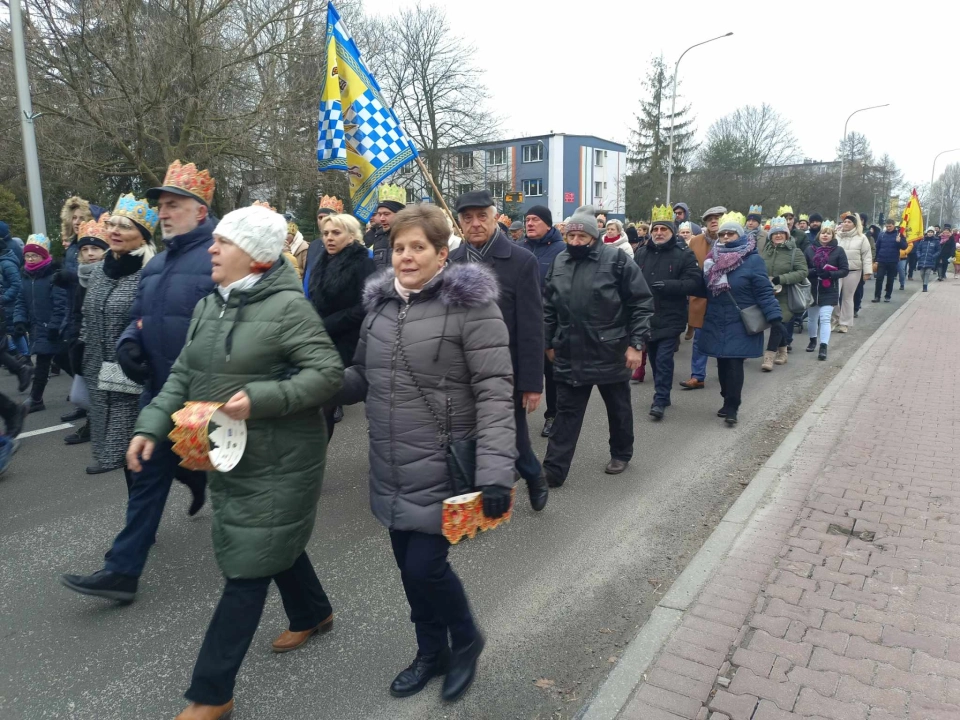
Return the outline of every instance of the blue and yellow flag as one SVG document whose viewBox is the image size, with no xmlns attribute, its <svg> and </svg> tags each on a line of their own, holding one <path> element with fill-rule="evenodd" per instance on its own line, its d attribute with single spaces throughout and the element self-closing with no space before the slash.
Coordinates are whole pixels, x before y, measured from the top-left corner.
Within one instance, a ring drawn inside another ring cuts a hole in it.
<svg viewBox="0 0 960 720">
<path fill-rule="evenodd" d="M 379 86 L 361 59 L 359 50 L 332 4 L 328 2 L 326 74 L 321 93 L 319 109 L 317 158 L 319 171 L 344 170 L 348 174 L 355 215 L 366 222 L 372 214 L 377 204 L 376 186 L 400 168 L 417 157 L 417 151 L 402 129 L 394 112 L 385 102 Z"/>
</svg>

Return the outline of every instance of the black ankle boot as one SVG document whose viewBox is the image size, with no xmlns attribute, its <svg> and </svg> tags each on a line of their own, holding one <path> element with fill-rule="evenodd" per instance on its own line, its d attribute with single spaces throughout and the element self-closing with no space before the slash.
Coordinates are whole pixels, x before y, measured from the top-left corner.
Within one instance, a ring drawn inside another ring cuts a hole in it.
<svg viewBox="0 0 960 720">
<path fill-rule="evenodd" d="M 527 480 L 530 504 L 533 510 L 538 512 L 544 509 L 548 501 L 549 491 L 546 478 L 543 471 L 535 480 Z"/>
<path fill-rule="evenodd" d="M 818 360 L 823 361 L 827 360 L 828 350 L 828 345 L 821 343 L 819 349 Z"/>
<path fill-rule="evenodd" d="M 808 345 L 806 349 L 807 352 L 814 352 L 817 347 L 817 338 L 810 338 Z"/>
<path fill-rule="evenodd" d="M 440 653 L 433 655 L 422 655 L 418 653 L 412 664 L 399 673 L 390 686 L 390 693 L 395 697 L 408 697 L 418 693 L 424 688 L 433 677 L 446 674 L 450 659 L 450 651 L 446 649 Z"/>
<path fill-rule="evenodd" d="M 445 702 L 455 702 L 468 690 L 475 677 L 477 661 L 484 648 L 485 640 L 482 634 L 478 633 L 476 639 L 468 646 L 455 650 L 451 656 L 450 666 L 443 684 L 441 696 Z"/>
</svg>

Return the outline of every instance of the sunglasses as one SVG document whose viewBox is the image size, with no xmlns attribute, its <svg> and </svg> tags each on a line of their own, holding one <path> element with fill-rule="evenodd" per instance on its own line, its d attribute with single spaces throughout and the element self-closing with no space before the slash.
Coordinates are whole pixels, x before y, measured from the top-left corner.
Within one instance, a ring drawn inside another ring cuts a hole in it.
<svg viewBox="0 0 960 720">
<path fill-rule="evenodd" d="M 737 237 L 740 235 L 739 234 L 733 231 L 726 231 L 718 233 L 720 234 L 717 235 L 722 238 L 733 237 Z"/>
</svg>

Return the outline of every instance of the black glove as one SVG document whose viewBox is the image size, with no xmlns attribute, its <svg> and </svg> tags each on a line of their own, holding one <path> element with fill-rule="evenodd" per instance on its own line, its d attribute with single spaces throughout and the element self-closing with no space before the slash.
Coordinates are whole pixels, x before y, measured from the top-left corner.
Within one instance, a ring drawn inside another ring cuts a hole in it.
<svg viewBox="0 0 960 720">
<path fill-rule="evenodd" d="M 26 323 L 18 322 L 14 324 L 14 337 L 19 338 L 25 336 L 27 332 L 27 328 Z"/>
<path fill-rule="evenodd" d="M 50 328 L 47 332 L 47 336 L 49 341 L 55 343 L 59 341 L 60 337 L 60 332 L 59 328 Z"/>
<path fill-rule="evenodd" d="M 817 274 L 820 279 L 830 279 L 832 276 L 831 271 L 823 269 L 819 269 Z"/>
<path fill-rule="evenodd" d="M 502 516 L 510 509 L 511 499 L 511 489 L 495 485 L 482 487 L 483 511 L 485 516 L 489 518 L 498 518 Z"/>
<path fill-rule="evenodd" d="M 780 283 L 780 277 L 778 276 L 774 276 L 772 279 L 772 283 L 775 285 L 779 285 Z"/>
<path fill-rule="evenodd" d="M 665 288 L 665 281 L 656 281 L 650 284 L 651 289 L 656 292 L 662 292 Z"/>
<path fill-rule="evenodd" d="M 119 345 L 116 353 L 118 363 L 126 376 L 135 383 L 143 385 L 149 380 L 151 373 L 149 365 L 140 345 L 136 341 L 128 340 Z"/>
</svg>

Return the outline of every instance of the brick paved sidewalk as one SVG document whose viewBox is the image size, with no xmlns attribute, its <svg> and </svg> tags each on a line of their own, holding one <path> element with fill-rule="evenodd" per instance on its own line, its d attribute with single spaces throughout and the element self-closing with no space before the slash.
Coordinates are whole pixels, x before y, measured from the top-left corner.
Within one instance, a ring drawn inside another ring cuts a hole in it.
<svg viewBox="0 0 960 720">
<path fill-rule="evenodd" d="M 619 716 L 623 720 L 797 720 L 805 718 L 844 720 L 960 720 L 960 475 L 954 468 L 960 449 L 960 287 L 934 283 L 930 293 L 917 297 L 876 339 L 800 445 L 793 460 L 672 635 Z"/>
</svg>

